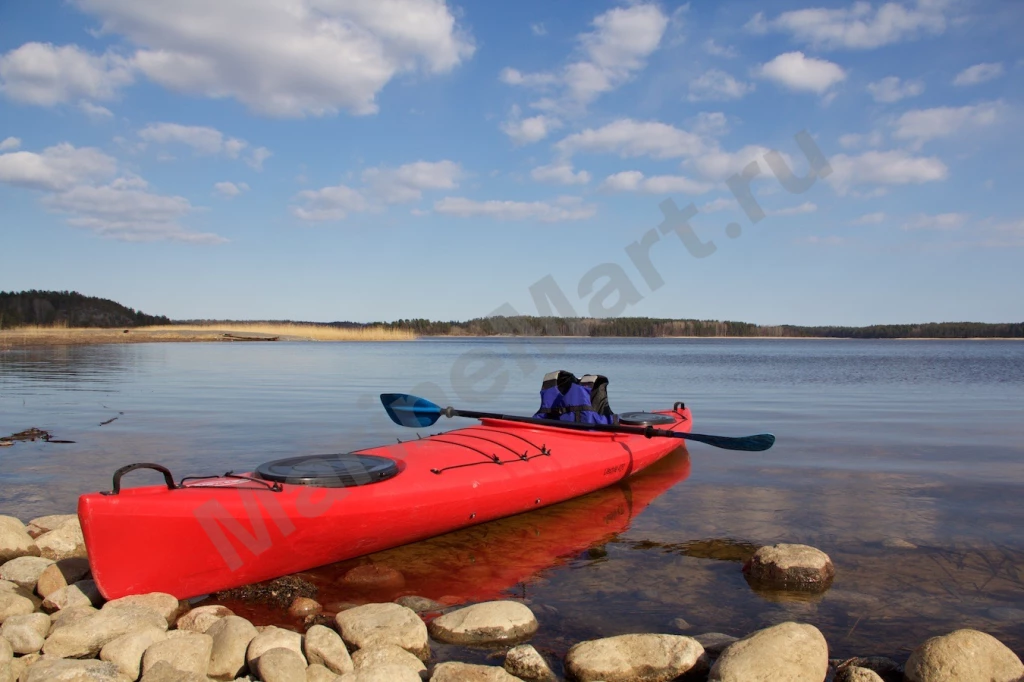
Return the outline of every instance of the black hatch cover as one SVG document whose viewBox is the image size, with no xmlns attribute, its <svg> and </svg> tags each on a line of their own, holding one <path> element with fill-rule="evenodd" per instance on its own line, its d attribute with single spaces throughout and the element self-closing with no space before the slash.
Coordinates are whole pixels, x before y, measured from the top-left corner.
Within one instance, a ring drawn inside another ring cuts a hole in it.
<svg viewBox="0 0 1024 682">
<path fill-rule="evenodd" d="M 399 471 L 396 461 L 380 456 L 348 453 L 313 455 L 278 460 L 262 464 L 256 468 L 256 476 L 262 479 L 295 485 L 331 488 L 362 486 L 393 478 Z"/>
</svg>

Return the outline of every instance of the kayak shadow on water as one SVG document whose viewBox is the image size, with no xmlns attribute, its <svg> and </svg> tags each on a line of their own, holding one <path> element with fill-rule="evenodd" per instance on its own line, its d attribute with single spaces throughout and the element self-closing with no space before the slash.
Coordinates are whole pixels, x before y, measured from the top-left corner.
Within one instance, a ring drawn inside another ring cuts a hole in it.
<svg viewBox="0 0 1024 682">
<path fill-rule="evenodd" d="M 690 476 L 691 462 L 687 450 L 682 446 L 650 467 L 620 482 L 581 497 L 544 508 L 474 526 L 414 543 L 302 572 L 300 576 L 318 588 L 317 599 L 329 614 L 340 605 L 390 601 L 409 594 L 451 605 L 528 595 L 529 584 L 545 571 L 582 558 L 589 561 L 602 561 L 602 546 L 615 540 L 655 499 Z M 240 614 L 249 614 L 260 622 L 299 625 L 280 610 L 218 599 Z M 371 565 L 378 579 L 362 580 Z"/>
</svg>

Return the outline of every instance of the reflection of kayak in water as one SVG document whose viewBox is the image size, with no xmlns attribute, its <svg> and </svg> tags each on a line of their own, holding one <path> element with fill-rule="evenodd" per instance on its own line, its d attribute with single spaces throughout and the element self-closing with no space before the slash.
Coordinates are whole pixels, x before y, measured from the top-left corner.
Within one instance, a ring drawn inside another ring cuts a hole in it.
<svg viewBox="0 0 1024 682">
<path fill-rule="evenodd" d="M 686 448 L 680 448 L 659 462 L 618 484 L 564 503 L 454 532 L 427 540 L 314 570 L 302 574 L 320 587 L 318 601 L 342 601 L 389 600 L 404 594 L 413 594 L 447 602 L 483 601 L 498 598 L 517 585 L 528 581 L 542 571 L 558 566 L 589 549 L 607 542 L 628 529 L 630 525 L 657 497 L 689 476 L 690 460 Z M 369 561 L 400 581 L 382 584 L 380 590 L 370 591 L 345 584 L 344 577 L 348 571 Z"/>
</svg>

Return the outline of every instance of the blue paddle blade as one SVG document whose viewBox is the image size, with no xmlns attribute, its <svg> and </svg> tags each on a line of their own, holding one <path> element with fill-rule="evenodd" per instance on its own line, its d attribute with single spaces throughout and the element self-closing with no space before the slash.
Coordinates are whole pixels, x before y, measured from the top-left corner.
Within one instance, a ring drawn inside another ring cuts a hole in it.
<svg viewBox="0 0 1024 682">
<path fill-rule="evenodd" d="M 442 415 L 442 409 L 437 405 L 419 397 L 403 394 L 380 394 L 382 404 L 391 420 L 397 424 L 408 427 L 421 428 L 434 424 Z"/>
</svg>

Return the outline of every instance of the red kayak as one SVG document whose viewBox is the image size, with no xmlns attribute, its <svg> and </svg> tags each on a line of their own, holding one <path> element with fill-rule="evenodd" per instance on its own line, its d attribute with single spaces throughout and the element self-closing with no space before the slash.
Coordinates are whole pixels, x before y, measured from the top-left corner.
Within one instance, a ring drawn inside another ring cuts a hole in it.
<svg viewBox="0 0 1024 682">
<path fill-rule="evenodd" d="M 642 435 L 580 430 L 486 418 L 480 424 L 420 439 L 351 453 L 294 458 L 261 465 L 255 472 L 214 477 L 189 477 L 176 483 L 168 470 L 153 464 L 135 464 L 115 472 L 113 491 L 82 495 L 78 508 L 94 579 L 105 599 L 157 591 L 187 598 L 278 577 L 436 536 L 450 531 L 568 500 L 611 485 L 654 463 L 679 446 L 676 438 L 647 438 Z M 164 474 L 166 484 L 120 490 L 121 476 L 137 468 L 157 469 Z M 674 410 L 661 412 L 657 430 L 690 432 L 690 411 L 679 403 Z"/>
</svg>

